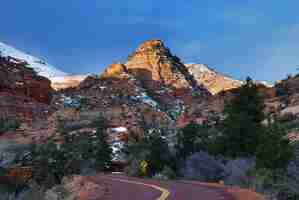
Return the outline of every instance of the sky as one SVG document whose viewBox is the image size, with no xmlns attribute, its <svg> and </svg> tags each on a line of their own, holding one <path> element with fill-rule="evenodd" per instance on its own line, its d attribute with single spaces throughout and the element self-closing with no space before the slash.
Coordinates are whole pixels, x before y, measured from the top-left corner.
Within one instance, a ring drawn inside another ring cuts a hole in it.
<svg viewBox="0 0 299 200">
<path fill-rule="evenodd" d="M 125 62 L 129 54 L 133 52 L 139 44 L 148 39 L 161 39 L 171 49 L 172 53 L 178 56 L 186 63 L 192 62 L 206 64 L 217 71 L 231 76 L 238 79 L 245 79 L 248 75 L 257 80 L 263 80 L 271 82 L 285 78 L 289 74 L 296 73 L 299 66 L 299 17 L 298 12 L 299 0 L 286 0 L 282 1 L 264 0 L 159 0 L 49 0 L 9 0 L 1 2 L 1 11 L 0 40 L 33 55 L 43 58 L 58 68 L 66 72 L 74 74 L 99 73 L 113 62 Z"/>
</svg>

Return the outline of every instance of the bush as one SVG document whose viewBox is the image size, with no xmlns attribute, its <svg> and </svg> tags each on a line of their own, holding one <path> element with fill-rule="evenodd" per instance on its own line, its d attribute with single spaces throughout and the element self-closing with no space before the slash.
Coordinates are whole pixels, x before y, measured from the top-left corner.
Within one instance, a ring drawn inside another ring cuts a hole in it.
<svg viewBox="0 0 299 200">
<path fill-rule="evenodd" d="M 13 120 L 9 119 L 5 120 L 1 119 L 3 120 L 0 120 L 0 134 L 3 133 L 4 133 L 8 131 L 14 131 L 20 127 L 20 122 L 17 120 Z"/>
<path fill-rule="evenodd" d="M 187 157 L 197 152 L 202 151 L 208 152 L 212 154 L 216 153 L 218 151 L 217 148 L 217 140 L 218 132 L 216 128 L 211 126 L 205 125 L 200 125 L 192 123 L 190 123 L 185 127 L 180 130 L 177 136 L 177 143 L 176 147 L 177 153 L 177 157 L 183 159 L 183 161 Z"/>
<path fill-rule="evenodd" d="M 287 137 L 287 133 L 283 127 L 277 122 L 272 122 L 267 128 L 267 129 L 264 134 L 260 137 L 261 145 L 259 145 L 256 152 L 257 164 L 257 168 L 263 169 L 263 168 L 276 170 L 277 169 L 285 169 L 288 165 L 290 161 L 294 158 L 294 149 L 289 140 Z"/>
<path fill-rule="evenodd" d="M 255 168 L 255 159 L 253 158 L 238 158 L 233 160 L 228 160 L 225 164 L 224 169 L 225 171 L 225 175 L 224 180 L 225 184 L 231 185 L 248 186 L 250 181 L 250 177 L 248 174 L 249 171 Z"/>
<path fill-rule="evenodd" d="M 136 159 L 132 159 L 134 160 L 130 160 L 130 162 L 128 166 L 124 169 L 124 171 L 128 176 L 139 177 L 141 176 L 140 161 Z"/>
<path fill-rule="evenodd" d="M 23 161 L 23 165 L 33 165 L 34 169 L 34 180 L 38 183 L 48 188 L 56 184 L 60 184 L 63 177 L 68 175 L 79 174 L 82 172 L 82 167 L 86 166 L 86 163 L 91 163 L 92 167 L 99 170 L 105 170 L 110 167 L 112 158 L 112 150 L 106 140 L 102 118 L 98 122 L 98 127 L 96 133 L 90 133 L 70 134 L 65 131 L 63 120 L 59 120 L 58 130 L 62 140 L 61 144 L 55 143 L 53 139 L 50 139 L 46 144 L 38 145 L 33 145 L 29 151 L 28 159 Z"/>
<path fill-rule="evenodd" d="M 299 129 L 299 122 L 298 120 L 294 120 L 292 121 L 285 121 L 281 122 L 281 124 L 285 130 L 290 131 L 294 130 L 295 129 Z"/>
<path fill-rule="evenodd" d="M 205 152 L 199 152 L 192 155 L 186 159 L 185 165 L 182 171 L 183 177 L 189 179 L 193 179 L 205 182 L 216 182 L 223 179 L 224 175 L 224 166 L 222 162 L 218 159 L 211 155 Z"/>
<path fill-rule="evenodd" d="M 288 190 L 293 194 L 299 195 L 299 144 L 295 144 L 295 150 L 296 148 L 295 155 L 295 159 L 292 160 L 289 165 L 287 169 L 287 180 L 286 182 L 288 186 Z"/>
<path fill-rule="evenodd" d="M 146 136 L 138 137 L 131 137 L 128 143 L 125 147 L 124 151 L 127 155 L 127 159 L 129 162 L 129 166 L 126 171 L 130 174 L 141 176 L 153 176 L 158 173 L 162 172 L 162 171 L 166 165 L 172 164 L 170 167 L 175 170 L 176 164 L 175 160 L 173 157 L 169 149 L 167 141 L 163 134 L 162 130 L 158 129 L 149 129 L 145 135 Z"/>
<path fill-rule="evenodd" d="M 164 166 L 164 168 L 162 172 L 160 173 L 163 175 L 166 177 L 168 178 L 166 179 L 175 179 L 176 177 L 176 173 L 173 169 L 168 166 Z"/>
</svg>

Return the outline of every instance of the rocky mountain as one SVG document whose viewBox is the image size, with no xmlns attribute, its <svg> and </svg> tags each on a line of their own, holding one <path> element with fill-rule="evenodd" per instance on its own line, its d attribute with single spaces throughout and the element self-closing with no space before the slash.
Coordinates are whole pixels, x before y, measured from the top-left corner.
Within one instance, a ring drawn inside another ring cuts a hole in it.
<svg viewBox="0 0 299 200">
<path fill-rule="evenodd" d="M 75 121 L 81 121 L 95 117 L 96 113 L 101 113 L 106 117 L 109 122 L 110 127 L 124 129 L 131 134 L 141 134 L 144 127 L 151 127 L 161 123 L 170 128 L 170 130 L 187 122 L 196 120 L 198 122 L 206 120 L 210 117 L 210 112 L 205 108 L 205 104 L 213 97 L 206 87 L 202 84 L 191 74 L 186 66 L 175 56 L 173 56 L 169 49 L 159 40 L 150 40 L 142 44 L 130 55 L 126 63 L 117 63 L 110 65 L 100 76 L 89 76 L 76 87 L 71 88 L 60 91 L 63 95 L 58 101 L 66 102 L 58 109 L 60 113 L 71 121 L 74 121 L 73 116 L 68 115 L 70 108 L 78 106 L 81 108 L 77 116 L 82 116 Z M 80 106 L 77 102 L 81 102 Z"/>
<path fill-rule="evenodd" d="M 237 80 L 221 74 L 213 70 L 206 65 L 202 64 L 197 64 L 194 63 L 190 64 L 185 64 L 190 74 L 192 74 L 197 82 L 197 83 L 202 85 L 208 89 L 210 93 L 214 95 L 220 92 L 229 90 L 237 88 L 241 86 L 242 85 L 242 81 Z"/>
<path fill-rule="evenodd" d="M 8 118 L 26 120 L 31 120 L 34 118 L 38 118 L 46 112 L 51 101 L 53 91 L 50 85 L 51 84 L 50 80 L 44 77 L 38 75 L 33 69 L 28 67 L 27 63 L 19 61 L 14 58 L 10 57 L 4 57 L 0 56 L 0 119 L 4 119 Z"/>
<path fill-rule="evenodd" d="M 145 42 L 139 46 L 135 52 L 129 56 L 128 61 L 125 65 L 129 71 L 137 76 L 148 85 L 154 82 L 157 83 L 151 86 L 159 85 L 163 85 L 168 86 L 174 89 L 195 89 L 200 86 L 196 82 L 194 78 L 188 71 L 186 67 L 180 60 L 178 57 L 172 55 L 169 49 L 165 47 L 162 41 L 158 40 L 151 40 Z"/>
<path fill-rule="evenodd" d="M 2 92 L 6 91 L 10 94 L 14 91 L 19 91 L 13 95 L 4 95 L 6 99 L 0 109 L 1 113 L 8 113 L 16 114 L 19 109 L 28 116 L 39 116 L 36 112 L 48 114 L 42 115 L 47 118 L 46 124 L 47 130 L 55 130 L 47 126 L 54 127 L 53 122 L 58 115 L 65 118 L 70 127 L 80 127 L 89 123 L 101 112 L 108 121 L 112 134 L 116 130 L 127 130 L 121 132 L 133 134 L 141 134 L 144 127 L 151 127 L 161 123 L 173 130 L 190 122 L 202 123 L 214 117 L 221 112 L 226 100 L 232 96 L 222 93 L 238 88 L 243 82 L 222 75 L 202 64 L 185 64 L 168 49 L 161 40 L 150 40 L 143 43 L 130 55 L 126 63 L 115 63 L 107 67 L 104 72 L 98 75 L 78 76 L 65 75 L 64 73 L 52 73 L 51 67 L 47 69 L 53 88 L 59 90 L 53 93 L 48 79 L 40 76 L 36 73 L 37 69 L 32 69 L 28 63 L 30 59 L 26 60 L 10 56 L 2 56 L 2 73 L 0 79 L 4 81 L 0 88 Z M 23 104 L 19 102 L 29 102 Z"/>
<path fill-rule="evenodd" d="M 130 55 L 126 64 L 124 64 L 127 71 L 136 76 L 148 87 L 154 89 L 158 89 L 162 85 L 177 89 L 195 89 L 198 87 L 205 88 L 209 92 L 214 95 L 220 92 L 240 87 L 242 82 L 223 75 L 211 69 L 207 66 L 203 64 L 183 64 L 178 57 L 172 55 L 169 49 L 159 40 L 151 40 L 145 42 L 138 47 L 135 52 Z M 84 80 L 88 75 L 77 75 L 73 76 L 69 76 L 57 77 L 51 78 L 52 82 L 52 86 L 56 89 L 65 89 L 69 87 L 73 87 L 78 86 L 80 82 Z M 120 70 L 118 69 L 114 69 L 115 66 L 111 66 L 111 69 L 106 69 L 105 74 L 109 73 L 112 74 L 114 70 Z"/>
<path fill-rule="evenodd" d="M 49 79 L 50 79 L 57 76 L 63 76 L 67 75 L 66 73 L 59 70 L 45 61 L 39 58 L 37 58 L 21 51 L 15 48 L 4 43 L 0 42 L 0 55 L 4 57 L 9 57 L 13 58 L 14 62 L 23 62 L 25 61 L 27 67 L 30 67 L 34 69 L 38 74 L 38 75 L 43 76 Z"/>
</svg>

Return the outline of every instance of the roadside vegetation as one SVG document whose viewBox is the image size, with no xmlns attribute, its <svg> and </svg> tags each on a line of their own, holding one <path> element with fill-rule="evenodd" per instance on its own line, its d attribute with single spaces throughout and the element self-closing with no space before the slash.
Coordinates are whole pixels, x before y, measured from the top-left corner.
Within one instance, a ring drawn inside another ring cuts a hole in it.
<svg viewBox="0 0 299 200">
<path fill-rule="evenodd" d="M 231 104 L 226 105 L 224 114 L 225 118 L 222 122 L 200 125 L 191 123 L 177 132 L 175 140 L 175 145 L 170 145 L 166 140 L 172 140 L 157 127 L 151 129 L 142 137 L 137 139 L 131 138 L 126 149 L 130 164 L 126 170 L 129 175 L 167 179 L 177 178 L 192 179 L 207 182 L 224 182 L 224 184 L 233 185 L 254 189 L 258 192 L 264 193 L 270 199 L 291 199 L 296 197 L 299 193 L 299 178 L 298 174 L 299 168 L 298 144 L 291 143 L 287 136 L 289 128 L 295 128 L 298 126 L 297 122 L 282 121 L 275 116 L 266 116 L 263 111 L 264 107 L 263 100 L 258 91 L 256 84 L 249 78 L 239 90 Z"/>
<path fill-rule="evenodd" d="M 122 151 L 126 155 L 127 165 L 125 172 L 131 176 L 153 178 L 161 180 L 178 179 L 190 179 L 205 182 L 216 182 L 253 189 L 266 195 L 269 199 L 286 200 L 294 198 L 299 195 L 299 144 L 291 142 L 287 137 L 288 131 L 298 129 L 298 119 L 292 115 L 281 118 L 274 115 L 270 116 L 265 115 L 263 111 L 264 107 L 263 100 L 259 93 L 256 85 L 250 78 L 240 89 L 230 104 L 226 105 L 224 113 L 224 120 L 213 123 L 196 124 L 192 123 L 174 132 L 157 123 L 144 124 L 144 133 L 139 135 L 131 135 Z M 57 132 L 43 144 L 34 144 L 17 156 L 14 162 L 20 167 L 28 167 L 32 169 L 30 176 L 30 183 L 23 184 L 16 190 L 15 194 L 27 195 L 26 199 L 41 199 L 51 191 L 52 198 L 59 193 L 66 197 L 70 195 L 63 186 L 65 178 L 74 175 L 88 175 L 111 170 L 113 157 L 112 148 L 108 142 L 106 120 L 100 115 L 91 125 L 96 127 L 96 131 L 87 131 L 78 133 L 73 130 L 86 126 L 79 123 L 68 125 L 63 118 L 58 118 Z M 0 131 L 16 130 L 20 125 L 15 121 L 0 121 Z M 13 199 L 12 195 L 8 194 L 4 199 Z M 0 173 L 5 174 L 5 169 L 0 169 Z"/>
<path fill-rule="evenodd" d="M 20 127 L 20 122 L 18 120 L 6 119 L 0 119 L 0 134 L 2 134 L 8 131 L 14 131 Z"/>
<path fill-rule="evenodd" d="M 28 158 L 23 165 L 33 166 L 34 170 L 33 178 L 37 183 L 46 187 L 51 187 L 57 184 L 60 184 L 63 178 L 69 175 L 80 174 L 86 169 L 103 171 L 108 170 L 111 165 L 112 155 L 112 150 L 107 141 L 107 137 L 105 131 L 105 123 L 104 118 L 100 117 L 95 121 L 97 128 L 96 133 L 91 133 L 89 132 L 77 134 L 71 134 L 65 130 L 65 124 L 63 119 L 59 119 L 57 132 L 58 134 L 48 140 L 47 144 L 37 144 L 32 146 L 27 156 Z M 55 141 L 55 137 L 58 138 L 59 142 Z"/>
<path fill-rule="evenodd" d="M 106 123 L 103 117 L 99 116 L 92 124 L 96 127 L 96 131 L 90 132 L 79 133 L 68 131 L 64 118 L 58 118 L 58 124 L 56 134 L 49 138 L 45 144 L 33 144 L 22 151 L 15 157 L 14 162 L 17 170 L 14 173 L 17 179 L 13 180 L 15 185 L 12 185 L 12 191 L 6 189 L 7 195 L 3 195 L 0 199 L 26 199 L 30 200 L 39 199 L 55 199 L 55 196 L 63 199 L 60 194 L 62 190 L 66 193 L 69 192 L 64 187 L 65 183 L 65 179 L 74 175 L 89 175 L 94 174 L 98 171 L 106 171 L 110 169 L 113 156 L 112 149 L 107 141 L 106 128 Z M 23 173 L 25 168 L 28 168 L 28 173 Z M 59 188 L 56 192 L 52 191 L 53 188 Z M 7 171 L 3 169 L 3 175 L 7 174 Z M 50 192 L 50 196 L 46 194 Z M 18 172 L 19 170 L 23 172 Z"/>
</svg>

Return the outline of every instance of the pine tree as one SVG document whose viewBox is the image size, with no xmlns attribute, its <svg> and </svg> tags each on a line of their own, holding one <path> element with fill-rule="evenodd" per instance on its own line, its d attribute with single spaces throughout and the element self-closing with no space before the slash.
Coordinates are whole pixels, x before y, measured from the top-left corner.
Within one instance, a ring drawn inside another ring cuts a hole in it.
<svg viewBox="0 0 299 200">
<path fill-rule="evenodd" d="M 176 168 L 176 161 L 171 154 L 166 138 L 164 136 L 163 130 L 156 128 L 146 130 L 145 136 L 130 137 L 128 143 L 125 148 L 125 153 L 127 154 L 130 165 L 128 169 L 129 174 L 135 176 L 152 176 L 162 171 L 165 167 L 169 167 L 173 170 L 177 169 Z"/>
<path fill-rule="evenodd" d="M 106 124 L 105 121 L 103 117 L 99 117 L 96 121 L 97 128 L 95 136 L 96 136 L 96 140 L 95 147 L 96 150 L 95 155 L 96 163 L 96 168 L 100 170 L 106 170 L 110 168 L 111 166 L 113 154 L 111 146 L 109 145 L 107 139 L 109 138 L 108 137 L 105 131 L 106 127 L 105 128 Z"/>
<path fill-rule="evenodd" d="M 259 93 L 257 85 L 249 78 L 247 78 L 246 83 L 239 90 L 231 103 L 226 106 L 224 112 L 226 117 L 223 123 L 223 137 L 221 138 L 222 146 L 222 150 L 225 155 L 233 157 L 244 156 L 250 156 L 254 155 L 260 143 L 260 137 L 264 134 L 265 130 L 261 122 L 266 118 L 263 112 L 264 106 L 263 99 Z"/>
<path fill-rule="evenodd" d="M 266 132 L 260 140 L 264 142 L 258 147 L 256 155 L 257 161 L 257 168 L 264 168 L 274 170 L 285 169 L 292 158 L 293 159 L 295 156 L 295 150 L 287 136 L 287 133 L 281 125 L 276 121 L 274 121 L 268 126 Z"/>
<path fill-rule="evenodd" d="M 184 159 L 196 152 L 195 142 L 198 136 L 199 130 L 199 125 L 192 123 L 191 123 L 186 126 L 187 127 L 182 128 L 178 134 L 177 138 L 178 142 L 177 146 L 176 146 L 178 157 Z"/>
<path fill-rule="evenodd" d="M 148 146 L 149 156 L 148 154 L 147 159 L 151 167 L 151 175 L 153 175 L 159 172 L 161 172 L 166 165 L 172 165 L 171 161 L 171 157 L 168 144 L 166 140 L 163 136 L 162 130 L 156 129 L 152 129 L 147 138 L 146 138 Z"/>
</svg>

